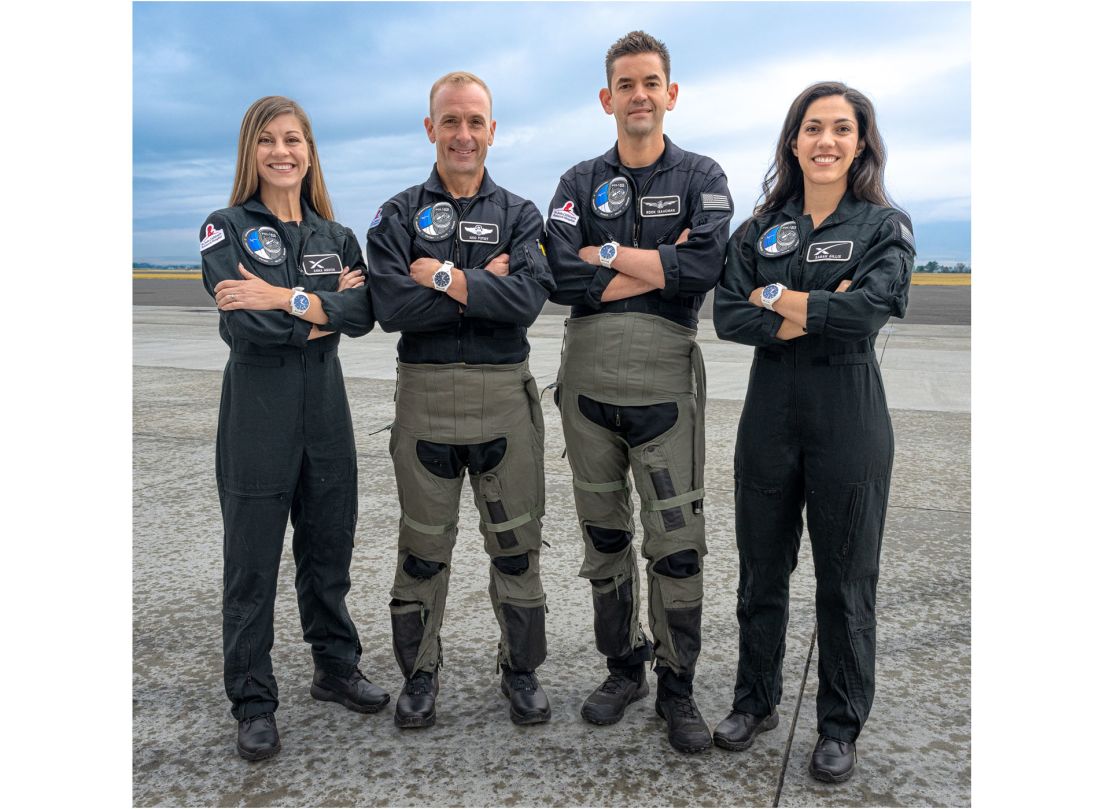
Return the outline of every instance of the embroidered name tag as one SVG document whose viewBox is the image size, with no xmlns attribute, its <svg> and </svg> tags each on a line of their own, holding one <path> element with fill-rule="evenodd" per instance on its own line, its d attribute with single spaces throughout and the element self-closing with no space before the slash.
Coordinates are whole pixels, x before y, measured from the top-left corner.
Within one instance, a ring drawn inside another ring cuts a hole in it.
<svg viewBox="0 0 1110 809">
<path fill-rule="evenodd" d="M 336 254 L 318 254 L 314 255 L 305 255 L 301 263 L 301 272 L 306 275 L 314 275 L 341 274 L 343 269 L 340 257 Z"/>
<path fill-rule="evenodd" d="M 850 241 L 829 241 L 810 244 L 806 258 L 806 262 L 837 261 L 844 262 L 850 260 L 854 243 Z"/>
<path fill-rule="evenodd" d="M 662 217 L 679 215 L 681 211 L 681 204 L 679 195 L 671 195 L 667 196 L 649 196 L 640 198 L 640 217 Z"/>
</svg>

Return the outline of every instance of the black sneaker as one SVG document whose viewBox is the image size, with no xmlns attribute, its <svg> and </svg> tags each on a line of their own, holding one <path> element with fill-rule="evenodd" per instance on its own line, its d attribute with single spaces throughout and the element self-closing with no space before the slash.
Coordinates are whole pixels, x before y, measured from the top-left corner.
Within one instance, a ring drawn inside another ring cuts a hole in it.
<svg viewBox="0 0 1110 809">
<path fill-rule="evenodd" d="M 849 779 L 854 771 L 856 759 L 855 743 L 839 741 L 821 734 L 812 753 L 809 765 L 809 772 L 815 779 L 827 782 L 840 783 Z"/>
<path fill-rule="evenodd" d="M 693 753 L 708 749 L 713 742 L 710 732 L 692 696 L 677 694 L 661 689 L 655 703 L 656 713 L 667 721 L 668 739 L 671 745 L 681 752 Z"/>
<path fill-rule="evenodd" d="M 639 679 L 629 677 L 623 673 L 611 672 L 606 679 L 584 702 L 581 709 L 581 717 L 594 724 L 608 725 L 618 722 L 623 716 L 628 705 L 647 696 L 650 690 L 641 666 Z"/>
<path fill-rule="evenodd" d="M 276 755 L 281 750 L 281 746 L 274 713 L 269 712 L 238 721 L 237 749 L 240 756 L 249 761 L 256 761 L 266 759 Z"/>
<path fill-rule="evenodd" d="M 391 700 L 388 693 L 368 680 L 357 667 L 347 678 L 332 674 L 316 668 L 310 690 L 311 696 L 318 700 L 336 702 L 353 711 L 361 713 L 377 713 Z"/>
<path fill-rule="evenodd" d="M 395 713 L 395 724 L 402 728 L 416 728 L 433 726 L 436 720 L 435 703 L 438 692 L 438 672 L 417 671 L 406 682 L 397 703 Z"/>
<path fill-rule="evenodd" d="M 501 681 L 501 691 L 510 701 L 510 717 L 513 724 L 523 725 L 543 723 L 549 721 L 551 714 L 550 705 L 545 693 L 534 672 L 515 672 L 503 667 Z"/>
</svg>

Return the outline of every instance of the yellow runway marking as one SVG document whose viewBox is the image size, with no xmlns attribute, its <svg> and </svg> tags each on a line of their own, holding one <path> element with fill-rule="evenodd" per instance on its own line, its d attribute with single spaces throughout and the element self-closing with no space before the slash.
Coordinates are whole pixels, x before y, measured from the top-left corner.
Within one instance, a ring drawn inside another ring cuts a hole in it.
<svg viewBox="0 0 1110 809">
<path fill-rule="evenodd" d="M 971 273 L 924 273 L 914 272 L 912 276 L 912 285 L 966 286 L 971 286 Z"/>
<path fill-rule="evenodd" d="M 181 280 L 200 280 L 202 276 L 200 272 L 190 272 L 186 271 L 180 272 L 155 272 L 133 271 L 133 279 L 158 279 Z"/>
</svg>

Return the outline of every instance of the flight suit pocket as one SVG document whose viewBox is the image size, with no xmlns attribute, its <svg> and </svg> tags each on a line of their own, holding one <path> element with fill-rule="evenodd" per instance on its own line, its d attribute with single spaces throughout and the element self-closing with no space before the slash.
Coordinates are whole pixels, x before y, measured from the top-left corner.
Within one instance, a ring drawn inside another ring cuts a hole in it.
<svg viewBox="0 0 1110 809">
<path fill-rule="evenodd" d="M 844 579 L 849 580 L 878 576 L 879 571 L 879 561 L 883 528 L 887 503 L 887 479 L 879 478 L 843 487 L 843 501 L 845 510 L 843 516 L 841 542 L 838 552 L 842 561 Z"/>
</svg>

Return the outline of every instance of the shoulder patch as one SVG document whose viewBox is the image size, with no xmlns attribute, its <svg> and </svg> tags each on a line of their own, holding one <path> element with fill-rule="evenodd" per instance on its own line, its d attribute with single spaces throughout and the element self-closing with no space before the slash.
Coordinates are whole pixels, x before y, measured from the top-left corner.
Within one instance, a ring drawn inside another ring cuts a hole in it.
<svg viewBox="0 0 1110 809">
<path fill-rule="evenodd" d="M 202 253 L 222 243 L 226 243 L 226 236 L 224 228 L 218 228 L 214 222 L 211 220 L 205 224 L 200 241 L 200 250 Z"/>
<path fill-rule="evenodd" d="M 382 219 L 382 214 L 383 208 L 379 206 L 379 208 L 372 219 L 368 229 L 373 229 L 377 227 L 380 223 Z"/>
<path fill-rule="evenodd" d="M 722 210 L 731 212 L 732 208 L 729 198 L 723 194 L 701 193 L 702 210 Z"/>
<path fill-rule="evenodd" d="M 908 219 L 903 216 L 897 214 L 888 220 L 891 224 L 895 232 L 894 235 L 900 239 L 912 252 L 916 252 L 916 248 L 915 241 L 911 227 L 909 226 Z"/>
<path fill-rule="evenodd" d="M 573 201 L 567 200 L 561 208 L 556 208 L 552 210 L 549 218 L 554 220 L 561 221 L 576 227 L 580 218 L 579 214 L 575 213 Z"/>
</svg>

